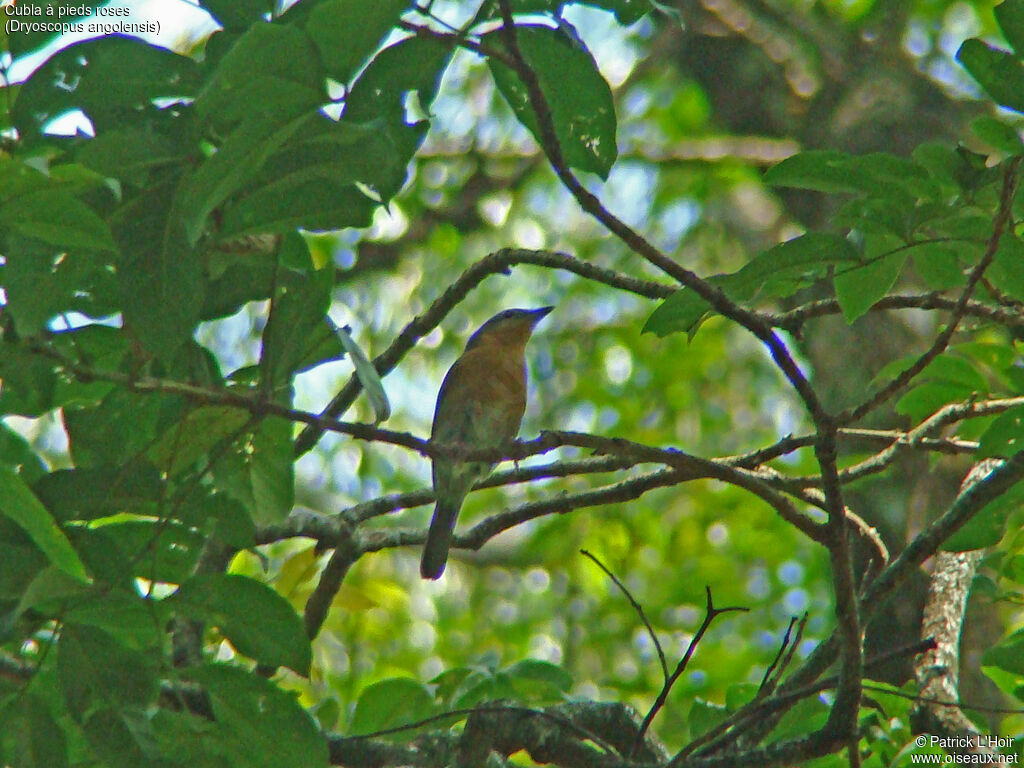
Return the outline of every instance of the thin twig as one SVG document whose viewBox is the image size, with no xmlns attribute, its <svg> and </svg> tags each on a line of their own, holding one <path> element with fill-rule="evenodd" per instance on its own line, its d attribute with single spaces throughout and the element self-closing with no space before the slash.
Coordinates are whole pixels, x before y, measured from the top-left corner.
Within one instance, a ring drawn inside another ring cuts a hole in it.
<svg viewBox="0 0 1024 768">
<path fill-rule="evenodd" d="M 625 596 L 639 616 L 654 644 L 660 661 L 663 673 L 663 681 L 668 682 L 669 674 L 667 661 L 661 645 L 654 630 L 646 616 L 642 607 L 625 586 L 597 557 L 585 549 L 581 549 L 580 553 L 594 562 L 613 582 Z"/>
</svg>

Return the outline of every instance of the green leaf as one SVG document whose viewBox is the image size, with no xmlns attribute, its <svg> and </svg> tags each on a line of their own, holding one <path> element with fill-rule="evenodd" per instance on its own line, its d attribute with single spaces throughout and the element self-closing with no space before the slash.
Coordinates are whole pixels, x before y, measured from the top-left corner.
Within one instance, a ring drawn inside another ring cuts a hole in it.
<svg viewBox="0 0 1024 768">
<path fill-rule="evenodd" d="M 1018 55 L 1024 55 L 1024 2 L 1020 0 L 1004 0 L 993 8 L 994 15 L 1002 33 Z"/>
<path fill-rule="evenodd" d="M 243 576 L 226 574 L 199 574 L 182 584 L 174 595 L 168 599 L 171 606 L 183 615 L 214 624 L 239 652 L 269 666 L 285 666 L 302 675 L 308 675 L 311 662 L 310 644 L 301 620 L 287 600 L 265 584 Z"/>
<path fill-rule="evenodd" d="M 756 296 L 768 296 L 789 295 L 798 288 L 824 276 L 829 266 L 854 263 L 860 260 L 852 243 L 843 236 L 820 232 L 810 232 L 779 244 L 759 254 L 735 274 L 726 291 L 736 301 L 745 301 Z"/>
<path fill-rule="evenodd" d="M 524 59 L 536 75 L 548 106 L 562 154 L 569 166 L 594 173 L 606 180 L 617 157 L 616 131 L 617 125 L 614 103 L 610 88 L 600 73 L 592 56 L 578 37 L 572 38 L 560 29 L 533 25 L 516 25 L 517 43 Z M 531 132 L 540 144 L 544 143 L 526 87 L 513 70 L 497 60 L 488 58 L 488 64 L 498 88 L 518 118 Z M 484 42 L 489 46 L 504 49 L 504 32 L 499 29 L 484 36 Z"/>
<path fill-rule="evenodd" d="M 103 466 L 66 469 L 48 473 L 37 480 L 33 487 L 34 492 L 58 521 L 79 520 L 90 520 L 120 512 L 148 514 L 163 495 L 164 486 L 155 467 L 147 462 L 134 462 L 123 466 Z"/>
<path fill-rule="evenodd" d="M 986 666 L 993 666 L 1018 675 L 1024 675 L 1024 629 L 1019 629 L 1001 641 L 995 646 L 985 651 L 982 656 L 982 664 Z"/>
<path fill-rule="evenodd" d="M 79 163 L 104 175 L 143 187 L 148 182 L 148 172 L 153 169 L 171 165 L 184 159 L 186 147 L 148 128 L 133 126 L 127 126 L 102 132 L 80 146 L 75 155 Z"/>
<path fill-rule="evenodd" d="M 103 768 L 137 768 L 141 765 L 154 765 L 152 753 L 156 740 L 148 714 L 139 708 L 127 708 L 117 709 L 96 705 L 81 722 L 82 732 Z"/>
<path fill-rule="evenodd" d="M 131 707 L 137 708 L 146 707 L 154 701 L 158 688 L 158 679 L 151 659 L 142 653 L 125 647 L 115 636 L 95 627 L 65 623 L 63 627 L 58 646 L 58 672 L 68 710 L 76 721 L 83 722 L 92 707 L 101 707 L 116 711 Z"/>
<path fill-rule="evenodd" d="M 58 405 L 55 401 L 55 392 L 57 385 L 57 378 L 54 364 L 41 356 L 27 352 L 20 345 L 5 343 L 0 338 L 0 378 L 3 382 L 0 392 L 0 413 L 37 418 Z"/>
<path fill-rule="evenodd" d="M 1024 143 L 1015 129 L 995 117 L 984 115 L 974 119 L 971 123 L 971 128 L 978 137 L 994 148 L 1010 155 L 1016 155 L 1024 153 Z"/>
<path fill-rule="evenodd" d="M 841 164 L 851 156 L 842 152 L 830 150 L 813 150 L 796 154 L 783 160 L 766 171 L 763 178 L 766 183 L 773 186 L 803 189 L 828 193 L 858 192 L 858 187 L 854 185 Z"/>
<path fill-rule="evenodd" d="M 146 453 L 156 467 L 173 476 L 187 470 L 225 439 L 236 436 L 251 419 L 249 411 L 229 406 L 202 406 L 188 412 L 183 419 L 162 434 Z"/>
<path fill-rule="evenodd" d="M 354 736 L 367 734 L 403 725 L 421 720 L 436 714 L 433 698 L 426 686 L 415 680 L 408 678 L 390 678 L 367 686 L 362 692 L 357 700 L 349 733 Z"/>
<path fill-rule="evenodd" d="M 1024 449 L 1024 406 L 1018 406 L 1007 411 L 996 418 L 980 438 L 980 443 L 977 455 L 977 460 L 994 457 L 1002 457 L 1007 458 Z"/>
<path fill-rule="evenodd" d="M 110 251 L 116 250 L 108 225 L 87 205 L 61 189 L 51 189 L 18 196 L 0 207 L 0 227 L 8 227 L 22 234 L 61 248 L 83 248 Z"/>
<path fill-rule="evenodd" d="M 944 382 L 962 387 L 966 394 L 987 392 L 987 380 L 972 363 L 957 355 L 947 353 L 938 356 L 923 369 L 920 375 L 920 380 L 926 380 Z"/>
<path fill-rule="evenodd" d="M 517 692 L 517 700 L 536 704 L 549 703 L 556 703 L 564 700 L 574 681 L 572 677 L 563 667 L 539 660 L 528 659 L 517 662 L 501 672 L 510 682 Z"/>
<path fill-rule="evenodd" d="M 104 526 L 102 530 L 131 560 L 135 575 L 151 581 L 179 584 L 187 580 L 193 572 L 206 538 L 202 532 L 173 520 L 163 521 L 132 520 L 125 522 L 118 522 Z"/>
<path fill-rule="evenodd" d="M 1008 232 L 1003 235 L 997 248 L 992 265 L 988 273 L 998 288 L 1005 291 L 1017 299 L 1024 299 L 1024 241 Z"/>
<path fill-rule="evenodd" d="M 327 0 L 315 6 L 309 16 L 305 29 L 316 45 L 329 76 L 341 83 L 348 83 L 361 65 L 377 48 L 389 31 L 397 25 L 403 12 L 410 6 L 410 0 L 378 0 L 370 4 L 356 0 Z"/>
<path fill-rule="evenodd" d="M 327 741 L 314 721 L 298 702 L 296 697 L 252 672 L 226 665 L 209 665 L 187 671 L 188 677 L 201 685 L 209 696 L 224 747 L 233 765 L 249 768 L 328 768 Z"/>
<path fill-rule="evenodd" d="M 136 593 L 119 590 L 109 590 L 96 596 L 92 599 L 70 601 L 70 606 L 63 617 L 65 621 L 78 625 L 98 628 L 114 635 L 121 641 L 137 649 L 149 649 L 159 647 L 163 634 L 163 623 L 161 616 L 166 613 L 166 608 L 161 603 L 144 598 Z"/>
<path fill-rule="evenodd" d="M 361 349 L 352 337 L 349 327 L 335 328 L 337 336 L 347 353 L 355 368 L 356 375 L 370 401 L 374 411 L 374 423 L 377 424 L 388 419 L 391 413 L 390 403 L 378 371 L 363 353 Z"/>
<path fill-rule="evenodd" d="M 55 566 L 73 578 L 86 583 L 89 578 L 83 564 L 68 540 L 48 511 L 19 476 L 7 467 L 0 467 L 0 513 L 17 523 Z"/>
<path fill-rule="evenodd" d="M 875 258 L 873 262 L 865 266 L 836 273 L 833 280 L 836 293 L 845 320 L 849 324 L 864 314 L 879 300 L 887 294 L 900 274 L 907 257 L 905 251 Z"/>
<path fill-rule="evenodd" d="M 288 104 L 282 104 L 273 112 L 258 112 L 243 120 L 231 133 L 219 149 L 183 181 L 177 195 L 173 214 L 181 223 L 187 244 L 194 245 L 204 233 L 208 215 L 230 196 L 249 184 L 267 159 L 290 138 L 314 119 L 308 101 L 298 93 Z"/>
<path fill-rule="evenodd" d="M 960 401 L 970 396 L 973 390 L 962 385 L 951 383 L 947 381 L 929 381 L 913 388 L 897 401 L 895 408 L 898 413 L 909 416 L 914 422 L 922 420 L 949 403 Z"/>
<path fill-rule="evenodd" d="M 706 732 L 726 719 L 730 713 L 728 708 L 696 697 L 692 705 L 687 719 L 691 737 L 696 737 Z"/>
<path fill-rule="evenodd" d="M 192 338 L 204 299 L 205 287 L 202 263 L 196 251 L 188 245 L 179 208 L 172 212 L 171 186 L 164 185 L 136 198 L 123 212 L 123 223 L 117 233 L 123 256 L 117 270 L 118 284 L 125 325 L 134 340 L 142 344 L 148 352 L 167 362 L 172 361 L 182 346 Z"/>
<path fill-rule="evenodd" d="M 286 25 L 257 22 L 233 42 L 196 98 L 195 109 L 201 120 L 212 122 L 221 132 L 243 120 L 254 121 L 253 102 L 260 104 L 258 122 L 281 126 L 295 115 L 295 105 L 305 105 L 305 111 L 312 111 L 327 98 L 323 92 L 323 72 L 315 46 L 302 29 Z"/>
<path fill-rule="evenodd" d="M 294 500 L 294 453 L 292 425 L 289 421 L 278 418 L 270 418 L 262 421 L 254 433 L 235 443 L 231 451 L 213 468 L 219 487 L 242 504 L 259 526 L 283 520 L 291 510 Z"/>
<path fill-rule="evenodd" d="M 20 596 L 13 614 L 19 616 L 32 609 L 38 609 L 43 612 L 54 614 L 60 611 L 62 603 L 81 598 L 90 594 L 90 586 L 80 580 L 75 579 L 53 566 L 48 566 L 37 573 Z"/>
<path fill-rule="evenodd" d="M 18 601 L 35 578 L 45 569 L 57 570 L 49 565 L 39 549 L 26 540 L 20 541 L 10 540 L 22 532 L 7 520 L 0 520 L 0 534 L 5 537 L 0 539 L 0 601 Z"/>
<path fill-rule="evenodd" d="M 159 114 L 154 101 L 160 99 L 177 99 L 194 96 L 200 68 L 192 59 L 128 36 L 108 35 L 68 46 L 51 56 L 22 87 L 11 115 L 24 139 L 30 145 L 46 140 L 42 132 L 52 120 L 75 109 L 81 109 L 91 120 L 98 133 L 124 126 L 126 116 L 131 115 L 133 120 Z"/>
<path fill-rule="evenodd" d="M 23 436 L 9 427 L 5 424 L 0 423 L 0 462 L 16 472 L 25 480 L 31 484 L 46 473 L 46 465 Z"/>
<path fill-rule="evenodd" d="M 451 56 L 451 49 L 439 41 L 429 38 L 413 37 L 401 41 L 379 51 L 356 81 L 345 101 L 344 119 L 359 123 L 367 123 L 382 118 L 386 118 L 389 131 L 394 123 L 405 126 L 405 111 L 408 100 L 415 94 L 422 110 L 428 111 L 437 93 L 441 77 Z"/>
<path fill-rule="evenodd" d="M 64 413 L 64 422 L 70 442 L 70 451 L 76 465 L 81 468 L 124 465 L 147 448 L 156 436 L 160 417 L 165 408 L 169 408 L 175 399 L 148 394 L 138 394 L 122 389 L 113 389 L 99 404 L 92 407 L 68 408 Z"/>
<path fill-rule="evenodd" d="M 912 258 L 915 270 L 923 278 L 929 289 L 943 291 L 963 285 L 966 279 L 959 264 L 959 252 L 956 246 L 946 243 L 927 242 L 914 245 L 907 250 L 908 255 Z"/>
<path fill-rule="evenodd" d="M 275 3 L 271 0 L 203 0 L 201 5 L 211 13 L 217 21 L 226 28 L 234 30 L 244 29 L 254 22 L 261 21 L 264 15 L 273 12 Z"/>
<path fill-rule="evenodd" d="M 45 702 L 39 697 L 30 692 L 25 692 L 0 709 L 0 722 L 4 722 L 4 729 L 12 738 L 12 750 L 8 757 L 13 765 L 19 768 L 65 768 L 69 765 L 66 740 L 63 731 L 54 718 Z"/>
<path fill-rule="evenodd" d="M 223 236 L 236 236 L 265 232 L 282 233 L 294 232 L 298 227 L 311 232 L 321 232 L 339 230 L 348 227 L 366 227 L 371 223 L 373 211 L 379 206 L 379 202 L 367 196 L 353 184 L 337 179 L 304 180 L 286 178 L 247 195 L 237 204 L 229 207 L 224 220 Z"/>
<path fill-rule="evenodd" d="M 678 332 L 685 332 L 692 338 L 701 323 L 710 313 L 710 305 L 694 291 L 687 288 L 683 288 L 668 296 L 651 314 L 646 320 L 641 333 L 652 332 L 661 337 Z M 716 277 L 711 277 L 708 282 L 715 283 Z"/>
<path fill-rule="evenodd" d="M 1003 536 L 1010 516 L 1019 510 L 1024 500 L 1024 488 L 1017 484 L 1001 496 L 988 503 L 963 526 L 940 545 L 943 551 L 969 551 L 994 546 L 999 543 Z"/>
<path fill-rule="evenodd" d="M 957 59 L 991 97 L 1000 105 L 1018 112 L 1024 112 L 1024 64 L 1014 56 L 1004 51 L 993 48 L 978 39 L 969 39 L 962 44 L 956 55 Z"/>
<path fill-rule="evenodd" d="M 706 279 L 709 284 L 723 291 L 732 301 L 747 302 L 757 296 L 789 295 L 799 288 L 825 275 L 830 264 L 858 263 L 857 251 L 846 238 L 828 233 L 808 233 L 780 244 L 759 254 L 740 270 L 730 275 L 716 275 Z M 660 336 L 676 332 L 687 332 L 691 337 L 710 311 L 710 306 L 694 291 L 684 288 L 671 295 L 653 312 L 644 325 L 642 332 L 653 332 Z"/>
<path fill-rule="evenodd" d="M 330 306 L 334 269 L 313 270 L 306 242 L 297 234 L 293 233 L 282 242 L 280 258 L 284 261 L 290 259 L 303 265 L 304 270 L 280 268 L 267 324 L 264 331 L 260 366 L 265 386 L 276 392 L 282 387 L 287 388 L 296 369 L 307 356 L 312 346 L 317 343 L 316 334 L 327 322 L 327 312 Z"/>
</svg>

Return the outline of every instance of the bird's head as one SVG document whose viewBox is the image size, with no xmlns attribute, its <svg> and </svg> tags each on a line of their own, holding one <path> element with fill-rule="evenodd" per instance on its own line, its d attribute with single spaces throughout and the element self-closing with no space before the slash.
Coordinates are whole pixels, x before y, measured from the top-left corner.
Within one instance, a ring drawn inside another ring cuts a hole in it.
<svg viewBox="0 0 1024 768">
<path fill-rule="evenodd" d="M 553 305 L 536 309 L 508 309 L 498 313 L 485 322 L 469 339 L 466 347 L 467 351 L 480 343 L 489 342 L 499 343 L 505 345 L 525 345 L 537 323 L 553 310 Z"/>
</svg>

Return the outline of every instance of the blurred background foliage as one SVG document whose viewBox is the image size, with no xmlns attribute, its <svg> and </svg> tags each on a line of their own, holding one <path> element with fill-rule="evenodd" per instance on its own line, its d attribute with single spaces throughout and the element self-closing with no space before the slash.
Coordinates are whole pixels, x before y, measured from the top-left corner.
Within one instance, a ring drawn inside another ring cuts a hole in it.
<svg viewBox="0 0 1024 768">
<path fill-rule="evenodd" d="M 731 685 L 760 682 L 793 615 L 810 614 L 800 657 L 831 630 L 832 612 L 827 555 L 751 496 L 709 480 L 649 493 L 637 501 L 541 518 L 501 535 L 476 553 L 456 552 L 441 583 L 423 583 L 417 574 L 418 547 L 371 553 L 353 566 L 314 645 L 313 678 L 291 681 L 321 713 L 324 726 L 346 728 L 358 694 L 381 679 L 406 676 L 425 682 L 454 667 L 504 668 L 529 657 L 564 665 L 581 697 L 627 701 L 646 711 L 662 682 L 657 656 L 633 609 L 580 549 L 596 554 L 642 602 L 671 659 L 679 657 L 702 619 L 706 584 L 720 604 L 747 606 L 750 612 L 723 616 L 704 639 L 656 727 L 660 739 L 677 746 L 689 736 L 686 716 L 696 697 L 722 704 Z M 607 207 L 699 275 L 734 271 L 765 247 L 831 221 L 836 200 L 814 192 L 769 189 L 760 179 L 764 169 L 802 149 L 908 153 L 927 140 L 965 141 L 970 120 L 992 109 L 952 57 L 965 38 L 995 33 L 990 3 L 943 0 L 677 0 L 624 26 L 612 12 L 583 4 L 535 3 L 539 11 L 554 5 L 589 48 L 612 89 L 619 122 L 619 158 L 607 179 L 585 178 Z M 694 338 L 640 334 L 654 304 L 565 272 L 521 264 L 506 275 L 489 276 L 383 380 L 395 411 L 385 426 L 426 437 L 440 379 L 477 325 L 503 307 L 557 306 L 529 346 L 531 398 L 522 432 L 528 438 L 545 429 L 582 430 L 716 457 L 734 454 L 810 429 L 802 408 L 759 343 L 716 317 Z M 640 278 L 664 279 L 576 206 L 497 90 L 481 58 L 460 49 L 447 69 L 429 114 L 430 128 L 399 193 L 364 227 L 307 237 L 314 261 L 336 269 L 331 314 L 371 356 L 380 352 L 470 264 L 503 247 L 562 250 Z M 850 406 L 884 364 L 920 348 L 937 321 L 925 312 L 866 315 L 849 327 L 838 316 L 816 321 L 792 342 L 830 407 Z M 328 515 L 373 498 L 429 486 L 429 462 L 405 449 L 328 434 L 296 463 L 296 504 Z M 894 552 L 950 501 L 967 466 L 965 459 L 908 457 L 891 472 L 858 483 L 850 504 L 880 530 Z M 326 558 L 301 539 L 237 555 L 230 570 L 267 581 L 301 612 Z M 258 363 L 267 303 L 257 301 L 230 317 L 203 323 L 197 336 L 227 371 Z M 963 696 L 978 703 L 1003 701 L 977 673 L 979 651 L 1021 620 L 1018 607 L 983 596 L 971 603 Z M 598 484 L 601 478 L 576 476 L 472 493 L 459 520 L 465 526 L 510 504 Z M 202 58 L 215 25 L 202 12 L 162 2 L 163 44 Z M 890 648 L 917 637 L 925 580 L 918 593 L 905 589 L 871 632 Z M 318 412 L 347 379 L 352 367 L 342 360 L 297 376 L 295 407 Z M 55 419 L 9 419 L 54 466 L 67 465 L 67 443 Z M 458 29 L 476 11 L 472 3 L 429 2 L 429 14 Z M 431 510 L 425 506 L 375 518 L 374 526 L 425 528 Z M 374 414 L 362 397 L 343 418 L 371 422 Z M 809 450 L 788 459 L 792 472 L 813 471 Z M 902 682 L 906 666 L 885 671 L 888 680 Z M 1010 716 L 1000 729 L 1019 730 L 1020 716 Z M 24 59 L 4 60 L 13 79 Z M 826 295 L 809 288 L 791 302 Z M 894 414 L 882 412 L 873 421 L 890 424 Z"/>
<path fill-rule="evenodd" d="M 584 38 L 613 89 L 619 118 L 620 158 L 607 182 L 587 181 L 609 208 L 700 275 L 735 270 L 759 250 L 829 219 L 834 201 L 817 193 L 768 190 L 760 181 L 761 170 L 799 149 L 826 148 L 904 153 L 929 140 L 963 138 L 968 120 L 990 109 L 951 56 L 965 37 L 994 31 L 990 4 L 960 2 L 709 2 L 680 2 L 677 15 L 653 14 L 623 30 L 607 12 L 569 4 L 563 14 Z M 791 617 L 809 611 L 808 648 L 831 626 L 827 557 L 753 498 L 708 480 L 648 494 L 635 502 L 538 520 L 504 535 L 473 555 L 457 553 L 442 585 L 420 584 L 415 577 L 416 550 L 363 558 L 346 582 L 379 604 L 370 610 L 332 613 L 331 634 L 317 641 L 350 692 L 378 677 L 405 673 L 421 679 L 491 654 L 506 664 L 527 655 L 567 665 L 581 694 L 627 700 L 644 710 L 661 683 L 656 656 L 631 607 L 579 549 L 593 551 L 623 580 L 649 612 L 670 656 L 678 656 L 702 617 L 704 584 L 720 603 L 747 605 L 751 613 L 726 616 L 703 641 L 691 667 L 672 694 L 673 712 L 685 712 L 695 696 L 722 702 L 729 684 L 759 682 Z M 801 408 L 762 349 L 738 329 L 712 319 L 693 340 L 639 334 L 650 304 L 564 273 L 519 265 L 510 277 L 491 276 L 385 381 L 398 406 L 390 426 L 426 434 L 438 382 L 473 328 L 500 307 L 557 305 L 530 346 L 532 396 L 522 434 L 554 427 L 615 435 L 704 455 L 729 455 L 808 428 Z M 562 250 L 652 280 L 660 277 L 576 207 L 495 90 L 481 62 L 461 51 L 444 78 L 426 143 L 414 161 L 407 186 L 367 231 L 317 241 L 340 268 L 337 299 L 371 351 L 384 345 L 473 261 L 503 246 Z M 849 328 L 838 316 L 811 325 L 797 346 L 832 407 L 850 406 L 884 364 L 911 351 L 934 327 L 932 318 L 914 312 L 909 318 L 866 316 Z M 429 481 L 428 465 L 409 454 L 328 436 L 298 466 L 304 502 L 317 509 L 339 508 L 384 492 L 417 488 Z M 953 495 L 965 462 L 910 458 L 895 472 L 859 483 L 853 501 L 896 551 Z M 590 481 L 578 478 L 473 494 L 459 519 L 462 526 L 513 502 L 580 487 Z M 903 592 L 875 630 L 890 648 L 918 632 L 924 577 L 917 593 Z M 658 731 L 670 744 L 685 738 L 685 718 L 667 714 Z M 399 514 L 381 524 L 426 524 L 428 508 Z M 457 28 L 467 9 L 435 3 L 432 10 Z M 991 640 L 1004 620 L 988 605 L 970 623 L 988 623 Z M 317 382 L 302 405 L 316 409 L 333 387 Z M 974 669 L 963 695 L 975 701 L 986 687 Z M 812 456 L 798 454 L 792 470 L 809 469 Z"/>
</svg>

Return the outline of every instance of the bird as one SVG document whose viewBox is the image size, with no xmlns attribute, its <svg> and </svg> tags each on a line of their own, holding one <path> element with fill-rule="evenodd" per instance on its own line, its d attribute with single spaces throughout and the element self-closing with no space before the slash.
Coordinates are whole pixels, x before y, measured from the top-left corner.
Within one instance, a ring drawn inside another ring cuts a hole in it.
<svg viewBox="0 0 1024 768">
<path fill-rule="evenodd" d="M 475 449 L 497 447 L 517 436 L 525 409 L 526 399 L 525 347 L 535 327 L 554 307 L 549 306 L 536 309 L 507 309 L 491 317 L 469 338 L 464 351 L 447 372 L 438 394 L 431 433 L 431 443 L 456 444 Z M 487 461 L 462 461 L 437 455 L 432 462 L 432 479 L 436 502 L 421 560 L 421 576 L 426 579 L 438 580 L 444 571 L 457 518 L 465 498 L 475 483 L 489 474 L 495 464 Z"/>
</svg>

